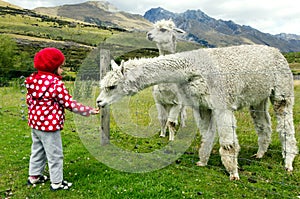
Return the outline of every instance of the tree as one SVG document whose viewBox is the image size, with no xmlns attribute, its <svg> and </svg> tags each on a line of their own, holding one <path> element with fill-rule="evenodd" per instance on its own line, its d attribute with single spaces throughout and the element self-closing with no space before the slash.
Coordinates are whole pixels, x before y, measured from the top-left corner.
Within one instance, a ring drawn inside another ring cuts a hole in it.
<svg viewBox="0 0 300 199">
<path fill-rule="evenodd" d="M 16 42 L 12 40 L 9 36 L 5 35 L 0 35 L 0 67 L 2 71 L 6 72 L 11 68 L 14 63 L 14 61 L 15 51 L 17 47 Z M 5 75 L 4 73 L 3 75 Z"/>
<path fill-rule="evenodd" d="M 16 41 L 9 36 L 7 35 L 0 35 L 0 78 L 4 81 L 10 80 L 12 78 L 18 78 L 21 76 L 27 76 L 33 71 L 33 67 L 32 60 L 30 56 L 27 52 L 19 51 L 17 45 Z"/>
</svg>

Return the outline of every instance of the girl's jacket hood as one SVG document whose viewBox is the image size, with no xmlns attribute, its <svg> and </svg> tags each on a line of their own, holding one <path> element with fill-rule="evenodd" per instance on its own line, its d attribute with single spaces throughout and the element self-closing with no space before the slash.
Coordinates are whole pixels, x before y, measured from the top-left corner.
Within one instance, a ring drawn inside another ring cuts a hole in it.
<svg viewBox="0 0 300 199">
<path fill-rule="evenodd" d="M 56 74 L 40 71 L 34 73 L 27 78 L 26 78 L 25 82 L 27 89 L 27 94 L 32 96 L 34 98 L 41 98 L 49 89 L 54 84 L 58 81 L 62 79 L 62 77 L 60 76 L 54 75 Z"/>
</svg>

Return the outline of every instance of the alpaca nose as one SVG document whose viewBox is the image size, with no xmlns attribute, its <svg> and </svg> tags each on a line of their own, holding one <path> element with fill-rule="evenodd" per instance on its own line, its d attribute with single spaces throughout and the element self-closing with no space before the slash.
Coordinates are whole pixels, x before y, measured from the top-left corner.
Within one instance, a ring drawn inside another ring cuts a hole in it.
<svg viewBox="0 0 300 199">
<path fill-rule="evenodd" d="M 103 108 L 108 104 L 106 103 L 102 100 L 101 101 L 100 99 L 95 102 L 98 104 L 96 104 L 99 108 Z"/>
<path fill-rule="evenodd" d="M 99 107 L 100 105 L 102 101 L 103 100 L 97 100 L 96 102 Z"/>
<path fill-rule="evenodd" d="M 150 33 L 148 33 L 147 36 L 150 41 L 154 40 L 153 39 L 152 34 Z"/>
</svg>

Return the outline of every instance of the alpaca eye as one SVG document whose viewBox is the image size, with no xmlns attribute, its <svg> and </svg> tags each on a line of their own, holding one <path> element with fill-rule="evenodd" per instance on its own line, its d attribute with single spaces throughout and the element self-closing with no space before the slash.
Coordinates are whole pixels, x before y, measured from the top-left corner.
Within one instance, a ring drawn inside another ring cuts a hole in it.
<svg viewBox="0 0 300 199">
<path fill-rule="evenodd" d="M 166 32 L 168 30 L 164 28 L 161 28 L 160 31 L 162 32 Z"/>
<path fill-rule="evenodd" d="M 113 86 L 109 86 L 108 89 L 109 90 L 113 90 L 118 86 L 114 85 Z"/>
</svg>

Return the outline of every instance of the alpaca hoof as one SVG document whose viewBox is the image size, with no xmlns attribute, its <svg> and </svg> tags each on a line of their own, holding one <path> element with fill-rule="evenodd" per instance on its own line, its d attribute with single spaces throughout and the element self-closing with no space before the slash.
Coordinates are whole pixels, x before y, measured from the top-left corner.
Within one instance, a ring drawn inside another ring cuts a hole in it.
<svg viewBox="0 0 300 199">
<path fill-rule="evenodd" d="M 286 170 L 288 175 L 292 175 L 293 173 L 293 169 L 291 170 L 287 168 L 284 169 Z"/>
<path fill-rule="evenodd" d="M 161 133 L 159 137 L 163 137 L 162 138 L 166 136 L 162 134 Z"/>
<path fill-rule="evenodd" d="M 200 161 L 199 161 L 195 164 L 198 166 L 199 166 L 203 167 L 207 165 L 207 164 Z"/>
<path fill-rule="evenodd" d="M 169 138 L 169 141 L 174 141 L 174 138 Z"/>
<path fill-rule="evenodd" d="M 236 174 L 230 174 L 230 178 L 231 182 L 233 180 L 240 180 L 239 176 L 236 172 Z"/>
<path fill-rule="evenodd" d="M 287 166 L 286 164 L 285 169 L 288 173 L 292 173 L 293 169 L 293 167 L 291 166 Z"/>
<path fill-rule="evenodd" d="M 263 157 L 264 155 L 264 153 L 257 153 L 251 156 L 252 157 L 259 159 Z"/>
</svg>

